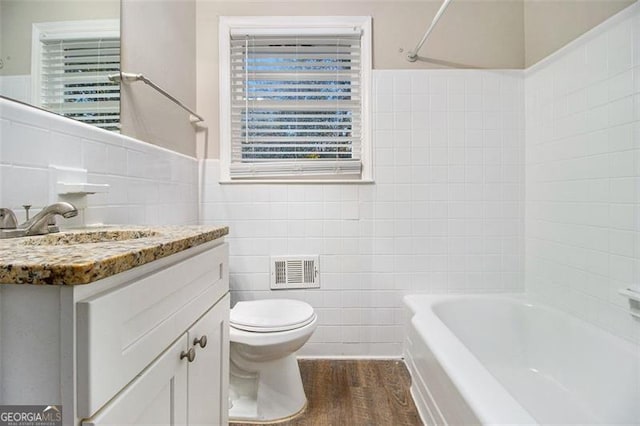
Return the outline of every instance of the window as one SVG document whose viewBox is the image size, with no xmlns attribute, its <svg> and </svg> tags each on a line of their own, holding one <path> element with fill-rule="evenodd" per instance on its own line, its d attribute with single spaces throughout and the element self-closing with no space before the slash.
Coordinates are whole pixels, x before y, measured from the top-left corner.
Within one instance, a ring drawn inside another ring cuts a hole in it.
<svg viewBox="0 0 640 426">
<path fill-rule="evenodd" d="M 110 81 L 106 76 L 120 72 L 120 41 L 118 20 L 98 20 L 92 21 L 51 22 L 34 24 L 32 43 L 32 83 L 33 103 L 46 109 L 71 118 L 109 130 L 119 131 L 120 127 L 119 107 L 120 95 L 119 84 Z"/>
<path fill-rule="evenodd" d="M 221 160 L 223 181 L 250 179 L 282 179 L 371 180 L 371 168 L 368 123 L 371 58 L 370 51 L 371 17 L 223 17 L 220 22 L 221 108 Z"/>
</svg>

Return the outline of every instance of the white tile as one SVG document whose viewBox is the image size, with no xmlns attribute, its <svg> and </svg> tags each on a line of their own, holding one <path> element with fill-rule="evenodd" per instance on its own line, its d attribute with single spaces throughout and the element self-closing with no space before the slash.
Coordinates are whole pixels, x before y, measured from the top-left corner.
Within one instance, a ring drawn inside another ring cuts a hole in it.
<svg viewBox="0 0 640 426">
<path fill-rule="evenodd" d="M 432 111 L 449 111 L 448 98 L 446 93 L 435 93 L 430 96 L 429 101 L 429 106 Z"/>
<path fill-rule="evenodd" d="M 394 89 L 393 84 L 393 73 L 374 73 L 374 85 L 376 93 L 393 93 Z"/>
<path fill-rule="evenodd" d="M 107 145 L 98 142 L 94 142 L 87 140 L 82 140 L 82 145 L 83 167 L 92 172 L 106 172 L 107 168 Z"/>
<path fill-rule="evenodd" d="M 635 19 L 635 23 L 633 26 L 632 42 L 633 44 L 634 65 L 639 67 L 640 63 L 640 42 L 637 41 L 640 40 L 640 19 L 636 15 Z"/>
<path fill-rule="evenodd" d="M 609 100 L 611 101 L 619 99 L 630 95 L 634 93 L 634 73 L 632 68 L 613 77 L 608 80 L 609 90 Z"/>
<path fill-rule="evenodd" d="M 589 82 L 596 82 L 601 80 L 608 75 L 607 56 L 608 51 L 607 38 L 604 34 L 588 42 L 586 49 L 587 53 L 587 70 L 589 71 L 588 78 Z"/>
<path fill-rule="evenodd" d="M 609 101 L 609 80 L 603 80 L 587 87 L 587 107 L 593 107 L 602 105 Z"/>
<path fill-rule="evenodd" d="M 464 101 L 465 109 L 467 111 L 483 111 L 483 97 L 482 93 L 478 92 L 467 92 L 466 97 Z"/>
<path fill-rule="evenodd" d="M 393 95 L 392 102 L 394 112 L 407 112 L 412 110 L 412 97 L 410 93 L 395 92 Z"/>
<path fill-rule="evenodd" d="M 466 108 L 465 92 L 449 92 L 449 107 L 451 111 L 465 111 L 467 107 Z"/>
<path fill-rule="evenodd" d="M 6 163 L 25 166 L 39 166 L 44 167 L 48 166 L 51 154 L 50 132 L 46 129 L 24 124 L 15 121 L 11 123 L 3 134 L 2 152 L 0 153 L 3 163 Z"/>
<path fill-rule="evenodd" d="M 394 96 L 392 92 L 377 92 L 375 98 L 375 102 L 373 111 L 374 113 L 387 112 L 392 112 L 394 107 Z"/>
<path fill-rule="evenodd" d="M 429 76 L 425 73 L 416 73 L 411 76 L 411 83 L 412 93 L 416 93 L 421 94 L 428 93 L 429 89 Z"/>
<path fill-rule="evenodd" d="M 615 126 L 623 124 L 630 122 L 634 119 L 634 103 L 633 97 L 630 96 L 625 98 L 612 102 L 608 105 L 608 118 L 609 126 Z"/>
<path fill-rule="evenodd" d="M 12 101 L 4 98 L 0 98 L 0 110 L 3 119 L 44 129 L 49 130 L 52 122 L 53 121 L 59 118 L 68 123 L 70 120 L 58 117 L 54 114 L 22 103 Z"/>
<path fill-rule="evenodd" d="M 83 140 L 79 138 L 70 135 L 54 132 L 50 133 L 50 165 L 79 168 L 83 167 L 82 154 L 82 148 Z"/>
<path fill-rule="evenodd" d="M 608 37 L 608 51 L 609 71 L 610 75 L 614 75 L 621 71 L 625 70 L 631 66 L 633 62 L 633 27 L 630 20 L 625 20 L 610 30 L 607 35 Z"/>
<path fill-rule="evenodd" d="M 630 177 L 636 175 L 636 159 L 634 155 L 629 155 L 629 151 L 623 151 L 610 154 L 609 158 L 610 160 L 610 168 L 609 177 Z M 611 189 L 615 189 L 615 185 L 612 180 L 612 185 Z"/>
<path fill-rule="evenodd" d="M 22 205 L 27 204 L 32 205 L 36 210 L 49 204 L 49 171 L 44 168 L 35 168 L 16 166 L 11 167 L 2 167 L 2 197 L 3 207 L 7 207 L 16 210 L 22 210 Z"/>
<path fill-rule="evenodd" d="M 447 93 L 447 76 L 443 73 L 438 72 L 431 75 L 429 79 L 429 93 L 437 94 L 438 93 Z"/>
<path fill-rule="evenodd" d="M 394 115 L 391 113 L 384 112 L 386 113 L 379 112 L 379 113 L 374 114 L 373 126 L 375 130 L 390 130 L 394 128 Z"/>
<path fill-rule="evenodd" d="M 609 249 L 611 253 L 616 255 L 630 257 L 638 256 L 640 247 L 638 247 L 639 240 L 639 236 L 638 232 L 626 231 L 622 231 L 611 229 L 609 232 Z"/>
<path fill-rule="evenodd" d="M 483 116 L 482 112 L 478 111 L 474 111 L 470 112 L 467 112 L 465 125 L 466 129 L 483 129 Z"/>
<path fill-rule="evenodd" d="M 412 80 L 410 76 L 405 73 L 400 72 L 393 76 L 393 87 L 394 93 L 411 93 L 411 84 Z"/>
<path fill-rule="evenodd" d="M 411 103 L 410 107 L 411 111 L 429 111 L 430 107 L 430 98 L 428 94 L 424 93 L 416 93 L 414 92 L 411 96 Z"/>
</svg>

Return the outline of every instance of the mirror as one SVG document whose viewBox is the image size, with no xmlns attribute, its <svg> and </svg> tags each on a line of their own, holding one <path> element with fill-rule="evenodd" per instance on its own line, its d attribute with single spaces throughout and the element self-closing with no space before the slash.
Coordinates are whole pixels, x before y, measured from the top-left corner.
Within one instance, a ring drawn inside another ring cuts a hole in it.
<svg viewBox="0 0 640 426">
<path fill-rule="evenodd" d="M 118 84 L 109 80 L 107 76 L 119 72 L 120 66 L 120 0 L 0 0 L 0 95 L 109 130 L 120 131 L 120 88 Z"/>
</svg>

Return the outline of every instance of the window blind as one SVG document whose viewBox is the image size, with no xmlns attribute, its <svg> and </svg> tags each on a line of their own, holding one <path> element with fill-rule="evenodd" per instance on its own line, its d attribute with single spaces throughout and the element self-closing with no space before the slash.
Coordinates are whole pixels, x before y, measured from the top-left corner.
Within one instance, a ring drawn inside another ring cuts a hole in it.
<svg viewBox="0 0 640 426">
<path fill-rule="evenodd" d="M 47 109 L 68 117 L 109 130 L 120 130 L 119 106 L 120 94 L 119 84 L 108 80 L 107 75 L 120 72 L 120 41 L 118 37 L 90 37 L 84 36 L 80 38 L 75 37 L 63 38 L 41 38 L 41 105 Z"/>
<path fill-rule="evenodd" d="M 362 120 L 361 65 L 361 36 L 359 31 L 348 34 L 314 34 L 304 35 L 278 34 L 230 34 L 231 148 L 230 177 L 235 178 L 340 175 L 359 175 L 361 171 Z"/>
</svg>

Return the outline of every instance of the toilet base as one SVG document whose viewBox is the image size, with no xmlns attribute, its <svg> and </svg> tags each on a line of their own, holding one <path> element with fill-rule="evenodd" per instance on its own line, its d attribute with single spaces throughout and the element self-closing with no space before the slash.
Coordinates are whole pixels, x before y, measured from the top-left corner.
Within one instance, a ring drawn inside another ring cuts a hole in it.
<svg viewBox="0 0 640 426">
<path fill-rule="evenodd" d="M 306 398 L 295 353 L 273 361 L 256 363 L 231 356 L 231 371 L 229 387 L 230 394 L 229 422 L 248 421 L 262 423 L 273 423 L 287 420 L 301 413 L 306 407 Z"/>
<path fill-rule="evenodd" d="M 275 420 L 267 421 L 263 421 L 254 419 L 236 418 L 229 418 L 228 423 L 231 424 L 243 424 L 247 422 L 247 421 L 251 421 L 251 423 L 260 424 L 276 424 L 292 420 L 296 418 L 300 415 L 303 414 L 307 407 L 307 402 L 305 402 L 304 406 L 296 413 L 288 417 L 283 418 Z"/>
</svg>

